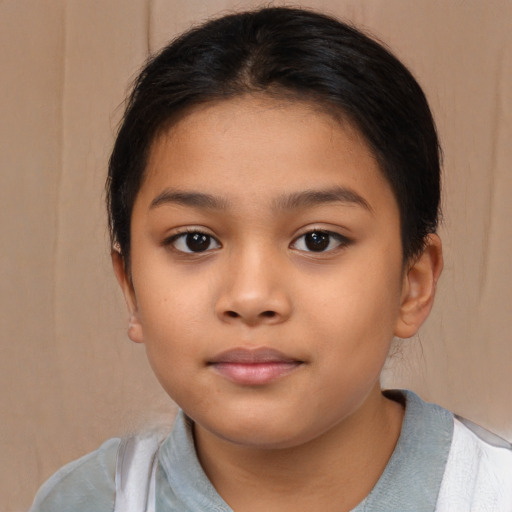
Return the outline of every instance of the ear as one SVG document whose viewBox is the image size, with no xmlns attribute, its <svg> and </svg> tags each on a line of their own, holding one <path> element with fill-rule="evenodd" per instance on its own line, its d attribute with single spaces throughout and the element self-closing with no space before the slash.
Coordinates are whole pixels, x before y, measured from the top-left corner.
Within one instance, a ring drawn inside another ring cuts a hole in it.
<svg viewBox="0 0 512 512">
<path fill-rule="evenodd" d="M 137 343 L 143 343 L 143 332 L 139 317 L 135 293 L 131 279 L 127 271 L 124 258 L 118 250 L 113 249 L 111 255 L 113 267 L 117 280 L 122 290 L 127 306 L 129 314 L 129 318 L 128 335 L 131 340 Z"/>
<path fill-rule="evenodd" d="M 394 332 L 395 336 L 402 338 L 409 338 L 415 334 L 428 316 L 432 308 L 438 279 L 441 273 L 443 266 L 442 244 L 440 238 L 435 234 L 430 234 L 427 239 L 425 249 L 417 258 L 410 263 L 404 274 L 402 288 L 402 292 L 399 316 Z"/>
</svg>

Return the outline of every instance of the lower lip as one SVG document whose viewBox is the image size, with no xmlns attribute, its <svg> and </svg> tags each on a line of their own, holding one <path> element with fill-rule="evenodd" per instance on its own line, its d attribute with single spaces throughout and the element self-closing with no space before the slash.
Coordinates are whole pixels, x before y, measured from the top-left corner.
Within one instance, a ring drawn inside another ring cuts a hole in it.
<svg viewBox="0 0 512 512">
<path fill-rule="evenodd" d="M 301 362 L 264 362 L 260 363 L 215 363 L 211 365 L 216 372 L 237 384 L 251 386 L 267 384 L 292 372 L 300 366 Z"/>
</svg>

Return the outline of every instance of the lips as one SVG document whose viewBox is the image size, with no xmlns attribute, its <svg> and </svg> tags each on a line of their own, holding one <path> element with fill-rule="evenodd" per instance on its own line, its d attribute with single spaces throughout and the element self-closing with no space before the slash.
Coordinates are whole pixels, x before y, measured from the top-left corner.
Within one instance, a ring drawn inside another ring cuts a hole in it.
<svg viewBox="0 0 512 512">
<path fill-rule="evenodd" d="M 264 347 L 264 348 L 253 349 L 237 348 L 223 352 L 214 357 L 208 364 L 212 370 L 231 381 L 240 385 L 255 386 L 268 384 L 291 373 L 303 364 L 303 361 L 294 359 L 276 350 Z"/>
</svg>

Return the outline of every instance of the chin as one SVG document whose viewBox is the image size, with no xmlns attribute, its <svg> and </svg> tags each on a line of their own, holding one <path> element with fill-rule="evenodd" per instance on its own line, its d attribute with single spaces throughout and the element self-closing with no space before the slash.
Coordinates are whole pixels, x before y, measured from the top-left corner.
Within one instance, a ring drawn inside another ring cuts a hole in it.
<svg viewBox="0 0 512 512">
<path fill-rule="evenodd" d="M 312 425 L 301 424 L 298 418 L 289 418 L 281 412 L 272 417 L 270 413 L 246 415 L 238 413 L 237 415 L 221 415 L 209 422 L 200 417 L 194 422 L 218 438 L 233 444 L 250 448 L 266 450 L 284 449 L 291 448 L 304 444 L 321 434 Z"/>
</svg>

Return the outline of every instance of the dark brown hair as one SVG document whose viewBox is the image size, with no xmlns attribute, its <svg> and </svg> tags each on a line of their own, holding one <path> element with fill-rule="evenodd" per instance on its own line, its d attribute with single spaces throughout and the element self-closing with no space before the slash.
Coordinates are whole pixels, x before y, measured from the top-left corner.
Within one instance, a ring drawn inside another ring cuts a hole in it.
<svg viewBox="0 0 512 512">
<path fill-rule="evenodd" d="M 273 7 L 229 15 L 210 21 L 183 34 L 150 59 L 135 82 L 110 160 L 107 184 L 107 202 L 112 243 L 117 244 L 128 266 L 130 250 L 130 220 L 135 199 L 143 180 L 150 146 L 159 131 L 172 126 L 172 121 L 192 107 L 205 102 L 219 101 L 252 92 L 264 92 L 312 101 L 339 114 L 358 128 L 375 154 L 384 175 L 390 184 L 399 206 L 404 261 L 421 252 L 426 236 L 437 229 L 440 197 L 440 150 L 434 122 L 423 91 L 406 67 L 384 47 L 351 26 L 325 15 L 301 9 Z"/>
</svg>

